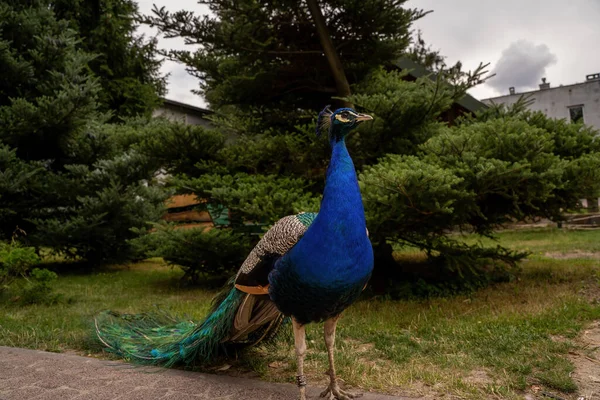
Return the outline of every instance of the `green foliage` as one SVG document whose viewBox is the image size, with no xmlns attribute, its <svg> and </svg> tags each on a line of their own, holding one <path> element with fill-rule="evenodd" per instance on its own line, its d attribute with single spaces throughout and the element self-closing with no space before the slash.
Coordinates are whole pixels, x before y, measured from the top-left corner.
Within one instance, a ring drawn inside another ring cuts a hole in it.
<svg viewBox="0 0 600 400">
<path fill-rule="evenodd" d="M 554 153 L 562 158 L 571 159 L 580 157 L 586 154 L 595 153 L 600 151 L 600 142 L 598 139 L 598 131 L 591 126 L 587 126 L 581 123 L 569 123 L 564 119 L 555 119 L 547 117 L 540 111 L 531 111 L 526 108 L 533 102 L 529 97 L 524 95 L 516 102 L 510 106 L 502 104 L 494 104 L 486 109 L 467 119 L 465 123 L 482 122 L 492 119 L 513 117 L 526 121 L 528 124 L 547 131 L 555 142 Z"/>
<path fill-rule="evenodd" d="M 394 240 L 399 236 L 409 238 L 422 232 L 443 235 L 445 230 L 458 224 L 460 217 L 456 212 L 457 203 L 467 201 L 474 195 L 462 190 L 463 180 L 451 171 L 434 164 L 430 164 L 414 156 L 390 155 L 377 164 L 366 168 L 360 176 L 360 184 L 368 220 L 368 226 L 372 240 Z"/>
<path fill-rule="evenodd" d="M 358 87 L 355 94 L 349 98 L 353 103 L 366 110 L 374 117 L 374 121 L 361 128 L 359 133 L 350 137 L 350 143 L 354 160 L 360 164 L 371 164 L 386 154 L 414 154 L 419 144 L 423 143 L 438 131 L 442 124 L 438 119 L 442 113 L 451 107 L 454 99 L 446 89 L 437 87 L 442 84 L 440 80 L 434 82 L 428 77 L 422 77 L 413 82 L 406 80 L 407 72 L 391 71 L 387 72 L 380 68 Z"/>
<path fill-rule="evenodd" d="M 167 178 L 167 185 L 180 194 L 193 194 L 204 202 L 196 208 L 210 211 L 215 214 L 228 210 L 230 230 L 192 231 L 160 231 L 134 243 L 141 246 L 146 254 L 163 257 L 173 263 L 181 265 L 194 280 L 201 274 L 220 274 L 237 269 L 256 240 L 246 235 L 261 232 L 263 226 L 271 224 L 283 216 L 306 210 L 305 207 L 318 210 L 318 200 L 310 190 L 313 183 L 302 177 L 292 175 L 292 171 L 299 171 L 298 175 L 311 175 L 311 171 L 303 171 L 304 164 L 299 160 L 308 154 L 311 146 L 304 146 L 309 141 L 301 134 L 277 134 L 270 131 L 259 134 L 252 132 L 252 120 L 244 118 L 244 122 L 235 129 L 224 121 L 220 127 L 215 130 L 169 123 L 159 120 L 147 125 L 161 128 L 150 128 L 141 136 L 124 141 L 133 143 L 130 147 L 148 157 L 156 167 L 160 165 L 171 176 Z M 226 247 L 231 248 L 232 253 L 221 250 Z M 232 132 L 240 134 L 237 138 L 232 138 Z M 186 245 L 177 244 L 178 239 Z M 202 257 L 197 254 L 209 254 Z"/>
<path fill-rule="evenodd" d="M 406 56 L 426 68 L 433 70 L 439 70 L 445 67 L 445 57 L 442 56 L 439 50 L 433 50 L 425 41 L 421 30 L 418 30 L 416 37 L 412 45 L 408 50 Z M 460 64 L 459 60 L 458 64 Z"/>
<path fill-rule="evenodd" d="M 135 245 L 144 250 L 146 255 L 152 257 L 161 257 L 170 264 L 176 265 L 182 268 L 186 274 L 182 279 L 191 281 L 195 283 L 200 279 L 209 276 L 226 277 L 235 272 L 244 260 L 251 247 L 250 241 L 247 236 L 238 234 L 229 229 L 174 229 L 170 227 L 159 227 L 157 231 L 134 241 Z"/>
<path fill-rule="evenodd" d="M 158 27 L 165 35 L 185 37 L 189 43 L 203 44 L 193 52 L 184 50 L 171 50 L 167 52 L 171 58 L 181 61 L 200 81 L 200 91 L 215 110 L 228 105 L 235 105 L 245 109 L 254 109 L 261 114 L 261 122 L 267 126 L 294 127 L 304 115 L 297 110 L 318 110 L 330 102 L 336 92 L 335 85 L 307 6 L 304 2 L 286 0 L 271 2 L 210 0 L 205 2 L 211 11 L 211 16 L 196 16 L 185 10 L 172 13 L 163 8 L 154 8 L 154 16 L 146 16 L 145 22 Z M 330 35 L 336 46 L 350 84 L 357 83 L 373 69 L 391 63 L 410 45 L 410 24 L 426 14 L 423 10 L 404 8 L 405 0 L 391 2 L 383 0 L 343 1 L 320 1 Z"/>
<path fill-rule="evenodd" d="M 44 161 L 49 169 L 58 170 L 68 161 L 71 152 L 70 147 L 89 119 L 95 115 L 98 86 L 94 78 L 88 74 L 87 64 L 93 57 L 78 49 L 76 33 L 70 29 L 65 21 L 57 21 L 51 10 L 40 1 L 34 1 L 32 7 L 18 2 L 0 1 L 0 63 L 4 66 L 0 83 L 0 141 L 14 149 L 18 157 L 27 161 Z"/>
<path fill-rule="evenodd" d="M 130 229 L 147 227 L 147 221 L 157 221 L 163 213 L 166 193 L 156 186 L 147 185 L 158 168 L 153 161 L 138 151 L 119 143 L 121 133 L 126 134 L 135 129 L 126 125 L 116 126 L 101 124 L 91 124 L 86 135 L 81 135 L 74 149 L 74 164 L 65 165 L 61 173 L 51 173 L 42 169 L 43 183 L 34 179 L 29 189 L 36 189 L 36 185 L 40 186 L 35 194 L 35 203 L 19 204 L 25 192 L 14 200 L 23 214 L 14 212 L 16 219 L 14 223 L 31 227 L 28 241 L 40 247 L 48 247 L 69 257 L 82 258 L 92 262 L 100 262 L 124 260 L 134 256 L 125 241 L 138 235 Z"/>
<path fill-rule="evenodd" d="M 18 289 L 16 293 L 19 303 L 26 305 L 31 304 L 52 304 L 58 302 L 62 295 L 53 292 L 53 284 L 58 277 L 56 273 L 46 269 L 34 268 L 29 276 L 26 280 L 22 281 L 22 285 Z"/>
<path fill-rule="evenodd" d="M 231 170 L 237 170 L 255 174 L 260 173 L 288 174 L 295 172 L 299 175 L 303 173 L 298 170 L 298 166 L 304 164 L 302 159 L 306 154 L 306 138 L 296 134 L 282 134 L 278 135 L 262 134 L 257 135 L 241 135 L 237 141 L 223 150 L 221 157 Z"/>
<path fill-rule="evenodd" d="M 163 8 L 154 10 L 154 16 L 145 19 L 169 36 L 179 35 L 204 45 L 194 53 L 183 51 L 170 51 L 168 55 L 183 62 L 200 79 L 201 91 L 217 111 L 214 121 L 218 131 L 228 138 L 221 147 L 208 154 L 197 153 L 195 161 L 185 155 L 197 146 L 193 139 L 189 149 L 182 149 L 181 165 L 168 164 L 168 170 L 180 174 L 169 183 L 180 193 L 193 193 L 214 208 L 225 207 L 229 210 L 233 229 L 243 233 L 247 222 L 269 224 L 285 215 L 301 211 L 318 211 L 330 149 L 325 141 L 314 140 L 314 113 L 330 102 L 337 91 L 306 4 L 283 2 L 261 4 L 251 1 L 236 2 L 212 1 L 207 3 L 214 15 L 199 18 L 186 11 L 170 13 Z M 357 92 L 349 100 L 374 115 L 376 119 L 350 138 L 349 146 L 358 170 L 389 154 L 414 154 L 419 146 L 445 127 L 437 119 L 452 108 L 453 102 L 461 98 L 483 72 L 480 68 L 473 74 L 462 73 L 459 65 L 449 71 L 438 71 L 438 75 L 408 82 L 406 72 L 385 72 L 410 46 L 410 24 L 427 13 L 420 10 L 404 8 L 404 1 L 393 3 L 375 0 L 360 3 L 348 1 L 320 3 L 332 40 L 336 44 L 346 75 Z M 175 143 L 166 153 L 182 147 L 173 133 L 167 132 L 167 137 L 156 142 L 159 150 L 162 143 Z M 414 54 L 431 58 L 435 53 L 424 48 L 421 40 Z M 397 209 L 378 210 L 380 220 L 389 226 L 384 215 Z M 376 231 L 384 227 L 372 225 Z M 440 191 L 440 196 L 451 196 Z"/>
<path fill-rule="evenodd" d="M 563 160 L 565 169 L 564 184 L 562 188 L 556 188 L 556 198 L 568 199 L 572 203 L 561 206 L 565 209 L 573 209 L 578 208 L 577 199 L 593 197 L 598 190 L 598 173 L 597 166 L 600 149 L 600 140 L 598 140 L 598 131 L 591 127 L 578 123 L 568 123 L 563 119 L 553 119 L 549 118 L 539 111 L 528 111 L 527 107 L 531 101 L 528 97 L 523 96 L 510 107 L 503 105 L 495 105 L 469 119 L 465 123 L 475 123 L 494 118 L 501 119 L 510 118 L 525 121 L 530 125 L 546 131 L 553 142 L 552 153 L 559 157 Z"/>
<path fill-rule="evenodd" d="M 43 182 L 40 178 L 44 176 L 45 171 L 41 163 L 27 163 L 20 159 L 16 155 L 16 150 L 12 149 L 8 146 L 0 143 L 0 228 L 0 236 L 8 237 L 14 230 L 23 216 L 27 214 L 29 210 L 35 207 L 39 204 L 39 199 L 36 199 L 35 195 L 43 186 Z"/>
<path fill-rule="evenodd" d="M 565 164 L 559 157 L 553 154 L 553 142 L 550 134 L 541 129 L 530 126 L 527 122 L 515 119 L 498 119 L 454 128 L 433 138 L 422 146 L 426 159 L 439 165 L 443 168 L 452 170 L 460 177 L 464 179 L 465 189 L 472 193 L 471 202 L 461 204 L 464 208 L 459 211 L 463 216 L 465 222 L 473 226 L 477 232 L 486 234 L 499 225 L 514 219 L 521 220 L 525 218 L 538 216 L 555 217 L 560 216 L 560 208 L 574 205 L 579 198 L 556 198 L 556 190 L 562 187 Z"/>
<path fill-rule="evenodd" d="M 0 242 L 0 295 L 8 295 L 20 304 L 51 303 L 57 302 L 60 296 L 53 292 L 52 283 L 57 279 L 57 275 L 53 272 L 46 269 L 32 268 L 40 263 L 40 259 L 33 247 L 24 247 L 17 242 L 14 235 L 12 241 L 9 243 Z"/>
<path fill-rule="evenodd" d="M 394 278 L 385 283 L 385 293 L 392 298 L 424 298 L 447 297 L 470 294 L 493 283 L 513 281 L 521 270 L 520 266 L 517 262 L 531 253 L 527 251 L 521 251 L 504 247 L 495 242 L 490 245 L 483 245 L 480 240 L 473 243 L 466 243 L 459 237 L 451 235 L 447 236 L 432 236 L 425 239 L 416 234 L 414 246 L 423 249 L 427 256 L 426 260 L 416 260 L 404 259 L 400 261 L 402 272 L 394 271 L 385 271 Z"/>
<path fill-rule="evenodd" d="M 311 195 L 303 190 L 306 184 L 302 179 L 282 178 L 272 175 L 251 175 L 243 173 L 232 175 L 205 174 L 198 178 L 180 180 L 176 182 L 178 186 L 189 190 L 201 198 L 211 199 L 207 202 L 215 207 L 226 206 L 232 215 L 232 224 L 240 226 L 249 221 L 265 223 L 272 223 L 284 216 L 294 213 L 296 203 L 310 203 Z"/>
<path fill-rule="evenodd" d="M 102 263 L 110 261 L 121 261 L 137 258 L 137 254 L 127 241 L 145 233 L 144 228 L 148 227 L 148 222 L 157 221 L 164 213 L 163 203 L 166 197 L 164 192 L 155 187 L 146 187 L 140 184 L 126 186 L 114 182 L 95 191 L 81 192 L 73 199 L 62 199 L 70 202 L 59 211 L 51 210 L 46 214 L 41 212 L 39 216 L 30 220 L 36 225 L 36 231 L 31 236 L 30 240 L 39 246 L 47 246 L 60 253 L 73 258 L 81 258 L 93 263 Z"/>
<path fill-rule="evenodd" d="M 156 162 L 133 147 L 139 138 L 161 128 L 157 127 L 140 128 L 144 123 L 140 121 L 114 126 L 108 125 L 97 101 L 104 91 L 89 66 L 95 56 L 85 51 L 73 24 L 57 18 L 52 9 L 60 4 L 38 0 L 30 2 L 0 1 L 0 62 L 4 68 L 0 83 L 0 236 L 9 237 L 18 226 L 29 234 L 20 240 L 38 248 L 45 247 L 72 257 L 83 258 L 94 263 L 126 259 L 134 256 L 126 241 L 142 232 L 148 221 L 157 221 L 162 212 L 165 194 L 151 184 L 158 167 Z"/>
<path fill-rule="evenodd" d="M 376 70 L 359 85 L 355 86 L 355 94 L 349 97 L 350 101 L 374 117 L 374 121 L 361 127 L 359 132 L 350 136 L 349 143 L 354 162 L 359 167 L 373 164 L 380 158 L 388 154 L 416 154 L 419 146 L 440 133 L 449 121 L 453 120 L 453 115 L 461 112 L 455 103 L 466 95 L 468 89 L 475 85 L 485 73 L 485 66 L 480 65 L 476 70 L 466 73 L 457 68 L 441 70 L 436 73 L 421 77 L 413 81 L 408 78 L 408 71 L 399 72 L 394 70 L 388 71 L 381 69 Z"/>
<path fill-rule="evenodd" d="M 488 236 L 504 224 L 520 220 L 544 217 L 559 220 L 564 210 L 576 208 L 584 194 L 596 196 L 600 193 L 597 174 L 600 158 L 592 149 L 594 144 L 592 131 L 579 130 L 578 141 L 588 144 L 588 153 L 576 155 L 569 140 L 558 141 L 556 136 L 573 137 L 569 132 L 545 130 L 543 120 L 538 114 L 536 125 L 530 122 L 531 113 L 511 115 L 501 114 L 491 117 L 468 119 L 454 127 L 444 128 L 419 147 L 419 157 L 390 155 L 374 165 L 366 168 L 360 176 L 360 180 L 371 237 L 377 242 L 391 241 L 418 247 L 426 251 L 432 259 L 440 261 L 446 270 L 460 275 L 482 272 L 488 277 L 493 276 L 492 270 L 502 271 L 501 265 L 511 266 L 526 254 L 509 252 L 502 248 L 483 248 L 479 246 L 462 244 L 447 234 L 453 231 L 469 231 Z"/>
<path fill-rule="evenodd" d="M 3 201 L 1 217 L 3 223 L 1 228 L 5 237 L 9 237 L 18 225 L 29 231 L 30 226 L 23 219 L 30 215 L 32 209 L 43 207 L 46 200 L 44 195 L 49 191 L 47 180 L 51 173 L 63 170 L 72 153 L 72 147 L 81 135 L 89 118 L 95 118 L 95 100 L 98 87 L 94 80 L 87 72 L 87 62 L 92 58 L 76 48 L 76 36 L 64 21 L 57 21 L 50 10 L 40 2 L 35 2 L 30 6 L 8 2 L 0 2 L 0 51 L 3 65 L 7 65 L 7 74 L 0 78 L 0 146 L 2 169 L 2 181 L 0 197 Z"/>
<path fill-rule="evenodd" d="M 25 277 L 29 272 L 31 267 L 39 263 L 40 259 L 36 253 L 34 248 L 28 247 L 23 247 L 13 240 L 11 243 L 0 242 L 0 292 L 7 290 L 14 280 L 20 277 Z"/>
<path fill-rule="evenodd" d="M 98 99 L 100 111 L 111 112 L 113 121 L 119 121 L 126 117 L 139 116 L 150 117 L 152 112 L 161 102 L 160 98 L 165 92 L 166 81 L 159 71 L 162 61 L 157 59 L 157 38 L 146 39 L 142 36 L 136 35 L 138 8 L 136 2 L 129 0 L 99 0 L 95 1 L 73 0 L 57 0 L 50 2 L 50 9 L 55 13 L 56 18 L 68 21 L 69 27 L 78 33 L 80 40 L 77 47 L 94 56 L 88 63 L 95 76 L 99 78 L 101 88 Z"/>
<path fill-rule="evenodd" d="M 225 146 L 225 136 L 218 131 L 197 126 L 175 123 L 162 119 L 153 119 L 149 123 L 145 121 L 133 131 L 138 133 L 138 137 L 134 147 L 142 154 L 146 156 L 157 166 L 172 174 L 197 174 L 203 167 L 198 163 L 205 163 L 216 159 Z"/>
</svg>

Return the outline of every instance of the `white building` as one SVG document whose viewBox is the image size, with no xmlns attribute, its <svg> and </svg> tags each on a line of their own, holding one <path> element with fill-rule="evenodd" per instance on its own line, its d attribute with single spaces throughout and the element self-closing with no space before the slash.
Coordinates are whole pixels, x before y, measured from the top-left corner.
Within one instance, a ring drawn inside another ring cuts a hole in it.
<svg viewBox="0 0 600 400">
<path fill-rule="evenodd" d="M 519 93 L 515 93 L 514 87 L 509 88 L 509 94 L 497 97 L 481 100 L 487 104 L 505 104 L 509 106 L 515 103 L 522 95 L 528 95 L 532 103 L 529 108 L 535 111 L 541 111 L 550 118 L 563 119 L 574 122 L 581 121 L 588 125 L 600 130 L 600 73 L 587 75 L 585 82 L 562 86 L 553 87 L 543 78 L 538 90 Z"/>
<path fill-rule="evenodd" d="M 212 113 L 210 110 L 168 99 L 163 99 L 163 104 L 153 112 L 153 117 L 164 117 L 170 120 L 182 122 L 189 125 L 200 125 L 206 127 L 210 127 L 210 121 L 205 117 Z"/>
</svg>

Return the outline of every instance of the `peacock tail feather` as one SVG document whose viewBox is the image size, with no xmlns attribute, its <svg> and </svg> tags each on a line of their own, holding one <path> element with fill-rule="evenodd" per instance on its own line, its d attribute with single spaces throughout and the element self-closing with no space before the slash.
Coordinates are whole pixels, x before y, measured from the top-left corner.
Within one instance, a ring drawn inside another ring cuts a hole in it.
<svg viewBox="0 0 600 400">
<path fill-rule="evenodd" d="M 202 323 L 196 324 L 191 321 L 178 321 L 165 314 L 158 313 L 130 314 L 122 314 L 109 311 L 100 314 L 95 321 L 96 334 L 100 341 L 106 346 L 106 350 L 132 362 L 169 367 L 179 364 L 206 364 L 227 353 L 234 344 L 226 342 L 237 311 L 246 294 L 234 288 L 231 280 L 222 292 L 215 297 L 210 312 Z"/>
</svg>

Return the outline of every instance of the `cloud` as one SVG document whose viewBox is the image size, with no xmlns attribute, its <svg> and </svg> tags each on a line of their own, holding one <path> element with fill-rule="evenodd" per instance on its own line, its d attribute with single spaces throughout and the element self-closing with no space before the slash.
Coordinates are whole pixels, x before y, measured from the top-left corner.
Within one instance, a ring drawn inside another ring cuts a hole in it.
<svg viewBox="0 0 600 400">
<path fill-rule="evenodd" d="M 488 85 L 500 92 L 506 92 L 510 86 L 514 86 L 518 91 L 535 88 L 546 73 L 546 68 L 556 63 L 557 59 L 556 55 L 552 53 L 547 45 L 543 44 L 535 45 L 534 43 L 524 40 L 520 40 L 510 44 L 502 53 L 492 72 L 497 75 L 488 82 Z"/>
<path fill-rule="evenodd" d="M 457 0 L 451 1 L 429 0 L 408 0 L 407 6 L 435 11 L 414 24 L 414 28 L 422 30 L 427 43 L 449 58 L 446 63 L 450 65 L 460 59 L 466 69 L 473 69 L 481 62 L 491 62 L 490 68 L 494 68 L 502 53 L 502 49 L 507 49 L 511 44 L 523 39 L 536 44 L 545 43 L 557 57 L 558 62 L 546 68 L 545 74 L 538 77 L 546 76 L 553 86 L 564 85 L 584 81 L 587 74 L 600 72 L 600 52 L 590 50 L 588 43 L 595 43 L 600 35 L 600 0 L 579 0 L 569 3 L 562 0 L 527 1 L 519 0 L 488 1 L 474 0 Z M 477 98 L 488 98 L 508 93 L 508 87 L 517 85 L 515 81 L 496 83 L 502 79 L 498 75 L 486 84 L 479 85 L 469 92 Z M 510 74 L 516 79 L 516 72 Z M 491 86 L 498 86 L 499 90 Z"/>
<path fill-rule="evenodd" d="M 199 88 L 199 84 L 198 80 L 186 72 L 185 65 L 173 61 L 165 60 L 161 69 L 161 74 L 168 75 L 166 98 L 202 107 L 208 107 L 203 97 L 193 94 L 190 90 Z M 193 12 L 198 15 L 203 15 L 209 13 L 208 7 L 200 4 L 189 4 L 196 3 L 189 0 L 139 0 L 138 5 L 141 13 L 147 15 L 152 15 L 152 9 L 155 3 L 158 8 L 165 6 L 168 11 L 173 12 L 183 9 Z M 157 36 L 159 43 L 159 47 L 166 50 L 171 49 L 188 50 L 193 51 L 199 46 L 195 45 L 186 45 L 181 37 L 167 39 L 162 36 L 157 28 L 153 28 L 143 25 L 138 28 L 138 32 L 146 35 L 150 37 Z"/>
<path fill-rule="evenodd" d="M 201 107 L 208 107 L 204 99 L 204 98 L 193 93 L 192 90 L 199 89 L 199 83 L 197 79 L 188 74 L 184 65 L 171 61 L 165 61 L 162 70 L 165 73 L 169 73 L 167 93 L 165 97 L 169 99 Z"/>
</svg>

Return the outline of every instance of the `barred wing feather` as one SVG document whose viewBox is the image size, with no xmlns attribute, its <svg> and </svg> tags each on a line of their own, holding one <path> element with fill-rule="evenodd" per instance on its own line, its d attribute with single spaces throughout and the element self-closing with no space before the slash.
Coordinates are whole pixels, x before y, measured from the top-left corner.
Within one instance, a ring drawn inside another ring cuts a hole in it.
<svg viewBox="0 0 600 400">
<path fill-rule="evenodd" d="M 268 294 L 268 276 L 273 267 L 274 262 L 292 248 L 304 234 L 317 215 L 316 213 L 299 213 L 301 214 L 287 216 L 277 221 L 265 234 L 250 253 L 239 270 L 235 280 L 235 287 L 239 290 L 246 293 L 258 295 Z"/>
</svg>

